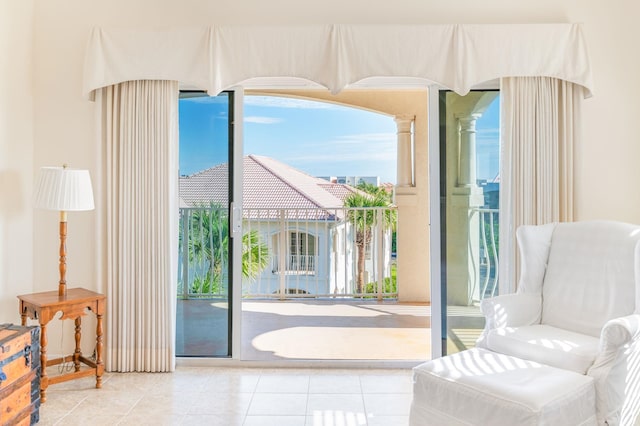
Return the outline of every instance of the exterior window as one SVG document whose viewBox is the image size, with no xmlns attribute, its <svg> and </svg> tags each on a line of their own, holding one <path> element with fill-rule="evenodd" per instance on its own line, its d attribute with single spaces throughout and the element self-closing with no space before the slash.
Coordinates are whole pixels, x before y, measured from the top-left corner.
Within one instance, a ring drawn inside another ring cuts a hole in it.
<svg viewBox="0 0 640 426">
<path fill-rule="evenodd" d="M 285 253 L 280 248 L 279 240 L 280 236 L 279 234 L 273 236 L 273 247 L 276 248 L 275 252 L 273 270 L 274 274 L 281 270 L 281 256 L 285 256 L 284 268 L 286 274 L 306 274 L 310 275 L 316 273 L 316 236 L 307 233 L 295 231 L 288 231 L 287 238 L 288 242 Z"/>
</svg>

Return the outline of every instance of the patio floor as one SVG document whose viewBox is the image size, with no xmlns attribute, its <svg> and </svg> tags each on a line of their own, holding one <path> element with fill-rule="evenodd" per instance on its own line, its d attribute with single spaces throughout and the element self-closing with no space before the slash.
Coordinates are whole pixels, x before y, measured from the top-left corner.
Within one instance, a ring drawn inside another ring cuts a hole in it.
<svg viewBox="0 0 640 426">
<path fill-rule="evenodd" d="M 430 334 L 430 304 L 399 303 L 388 299 L 383 302 L 353 299 L 292 299 L 288 300 L 243 300 L 242 325 L 242 360 L 254 361 L 301 360 L 336 360 L 423 361 L 431 357 Z M 227 352 L 227 303 L 209 300 L 179 300 L 178 307 L 177 349 L 178 356 L 225 356 Z M 450 309 L 448 351 L 453 352 L 473 345 L 483 326 L 483 321 L 476 307 Z"/>
<path fill-rule="evenodd" d="M 403 304 L 392 301 L 385 302 L 353 300 L 344 301 L 306 300 L 290 300 L 286 301 L 243 301 L 243 358 L 249 360 L 305 359 L 324 360 L 424 360 L 430 357 L 430 306 L 425 304 Z"/>
</svg>

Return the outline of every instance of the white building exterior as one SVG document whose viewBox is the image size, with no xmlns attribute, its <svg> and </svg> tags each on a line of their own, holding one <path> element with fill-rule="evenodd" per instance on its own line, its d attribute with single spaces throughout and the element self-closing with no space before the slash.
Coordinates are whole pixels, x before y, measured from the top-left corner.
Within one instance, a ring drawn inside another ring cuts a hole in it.
<svg viewBox="0 0 640 426">
<path fill-rule="evenodd" d="M 314 177 L 268 157 L 249 155 L 243 159 L 243 233 L 257 231 L 262 242 L 267 245 L 270 258 L 267 266 L 255 280 L 243 280 L 243 295 L 269 297 L 274 295 L 323 296 L 347 295 L 355 293 L 356 262 L 355 231 L 347 216 L 360 213 L 348 213 L 344 208 L 344 201 L 349 195 L 360 192 L 351 186 Z M 185 207 L 199 207 L 213 205 L 227 206 L 227 164 L 222 164 L 188 176 L 180 177 L 180 206 Z M 391 231 L 376 227 L 372 231 L 371 244 L 365 258 L 365 283 L 374 282 L 390 276 L 391 244 Z"/>
</svg>

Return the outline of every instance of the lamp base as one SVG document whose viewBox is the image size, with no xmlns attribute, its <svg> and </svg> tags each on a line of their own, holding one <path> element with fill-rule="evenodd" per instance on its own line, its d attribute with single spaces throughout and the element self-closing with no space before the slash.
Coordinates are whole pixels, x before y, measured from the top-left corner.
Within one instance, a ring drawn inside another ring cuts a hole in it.
<svg viewBox="0 0 640 426">
<path fill-rule="evenodd" d="M 59 231 L 60 235 L 59 262 L 60 281 L 59 282 L 58 293 L 59 297 L 66 297 L 67 293 L 66 284 L 66 247 L 67 225 L 67 221 L 66 212 L 62 211 L 60 213 L 60 222 Z"/>
</svg>

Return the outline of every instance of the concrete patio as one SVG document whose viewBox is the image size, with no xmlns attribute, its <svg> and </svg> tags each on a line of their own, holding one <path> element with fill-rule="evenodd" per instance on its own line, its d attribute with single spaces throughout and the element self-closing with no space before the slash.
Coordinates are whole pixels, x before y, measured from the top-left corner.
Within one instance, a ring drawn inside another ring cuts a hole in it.
<svg viewBox="0 0 640 426">
<path fill-rule="evenodd" d="M 431 307 L 427 304 L 406 304 L 390 300 L 381 302 L 357 299 L 292 299 L 288 300 L 243 300 L 242 325 L 242 360 L 254 361 L 301 360 L 332 360 L 423 361 L 431 357 L 430 327 L 431 323 Z M 227 354 L 227 306 L 224 302 L 213 300 L 178 300 L 178 313 L 177 348 L 179 356 L 221 357 Z M 483 321 L 476 307 L 450 308 L 449 351 L 453 352 L 473 345 L 483 325 Z"/>
</svg>

